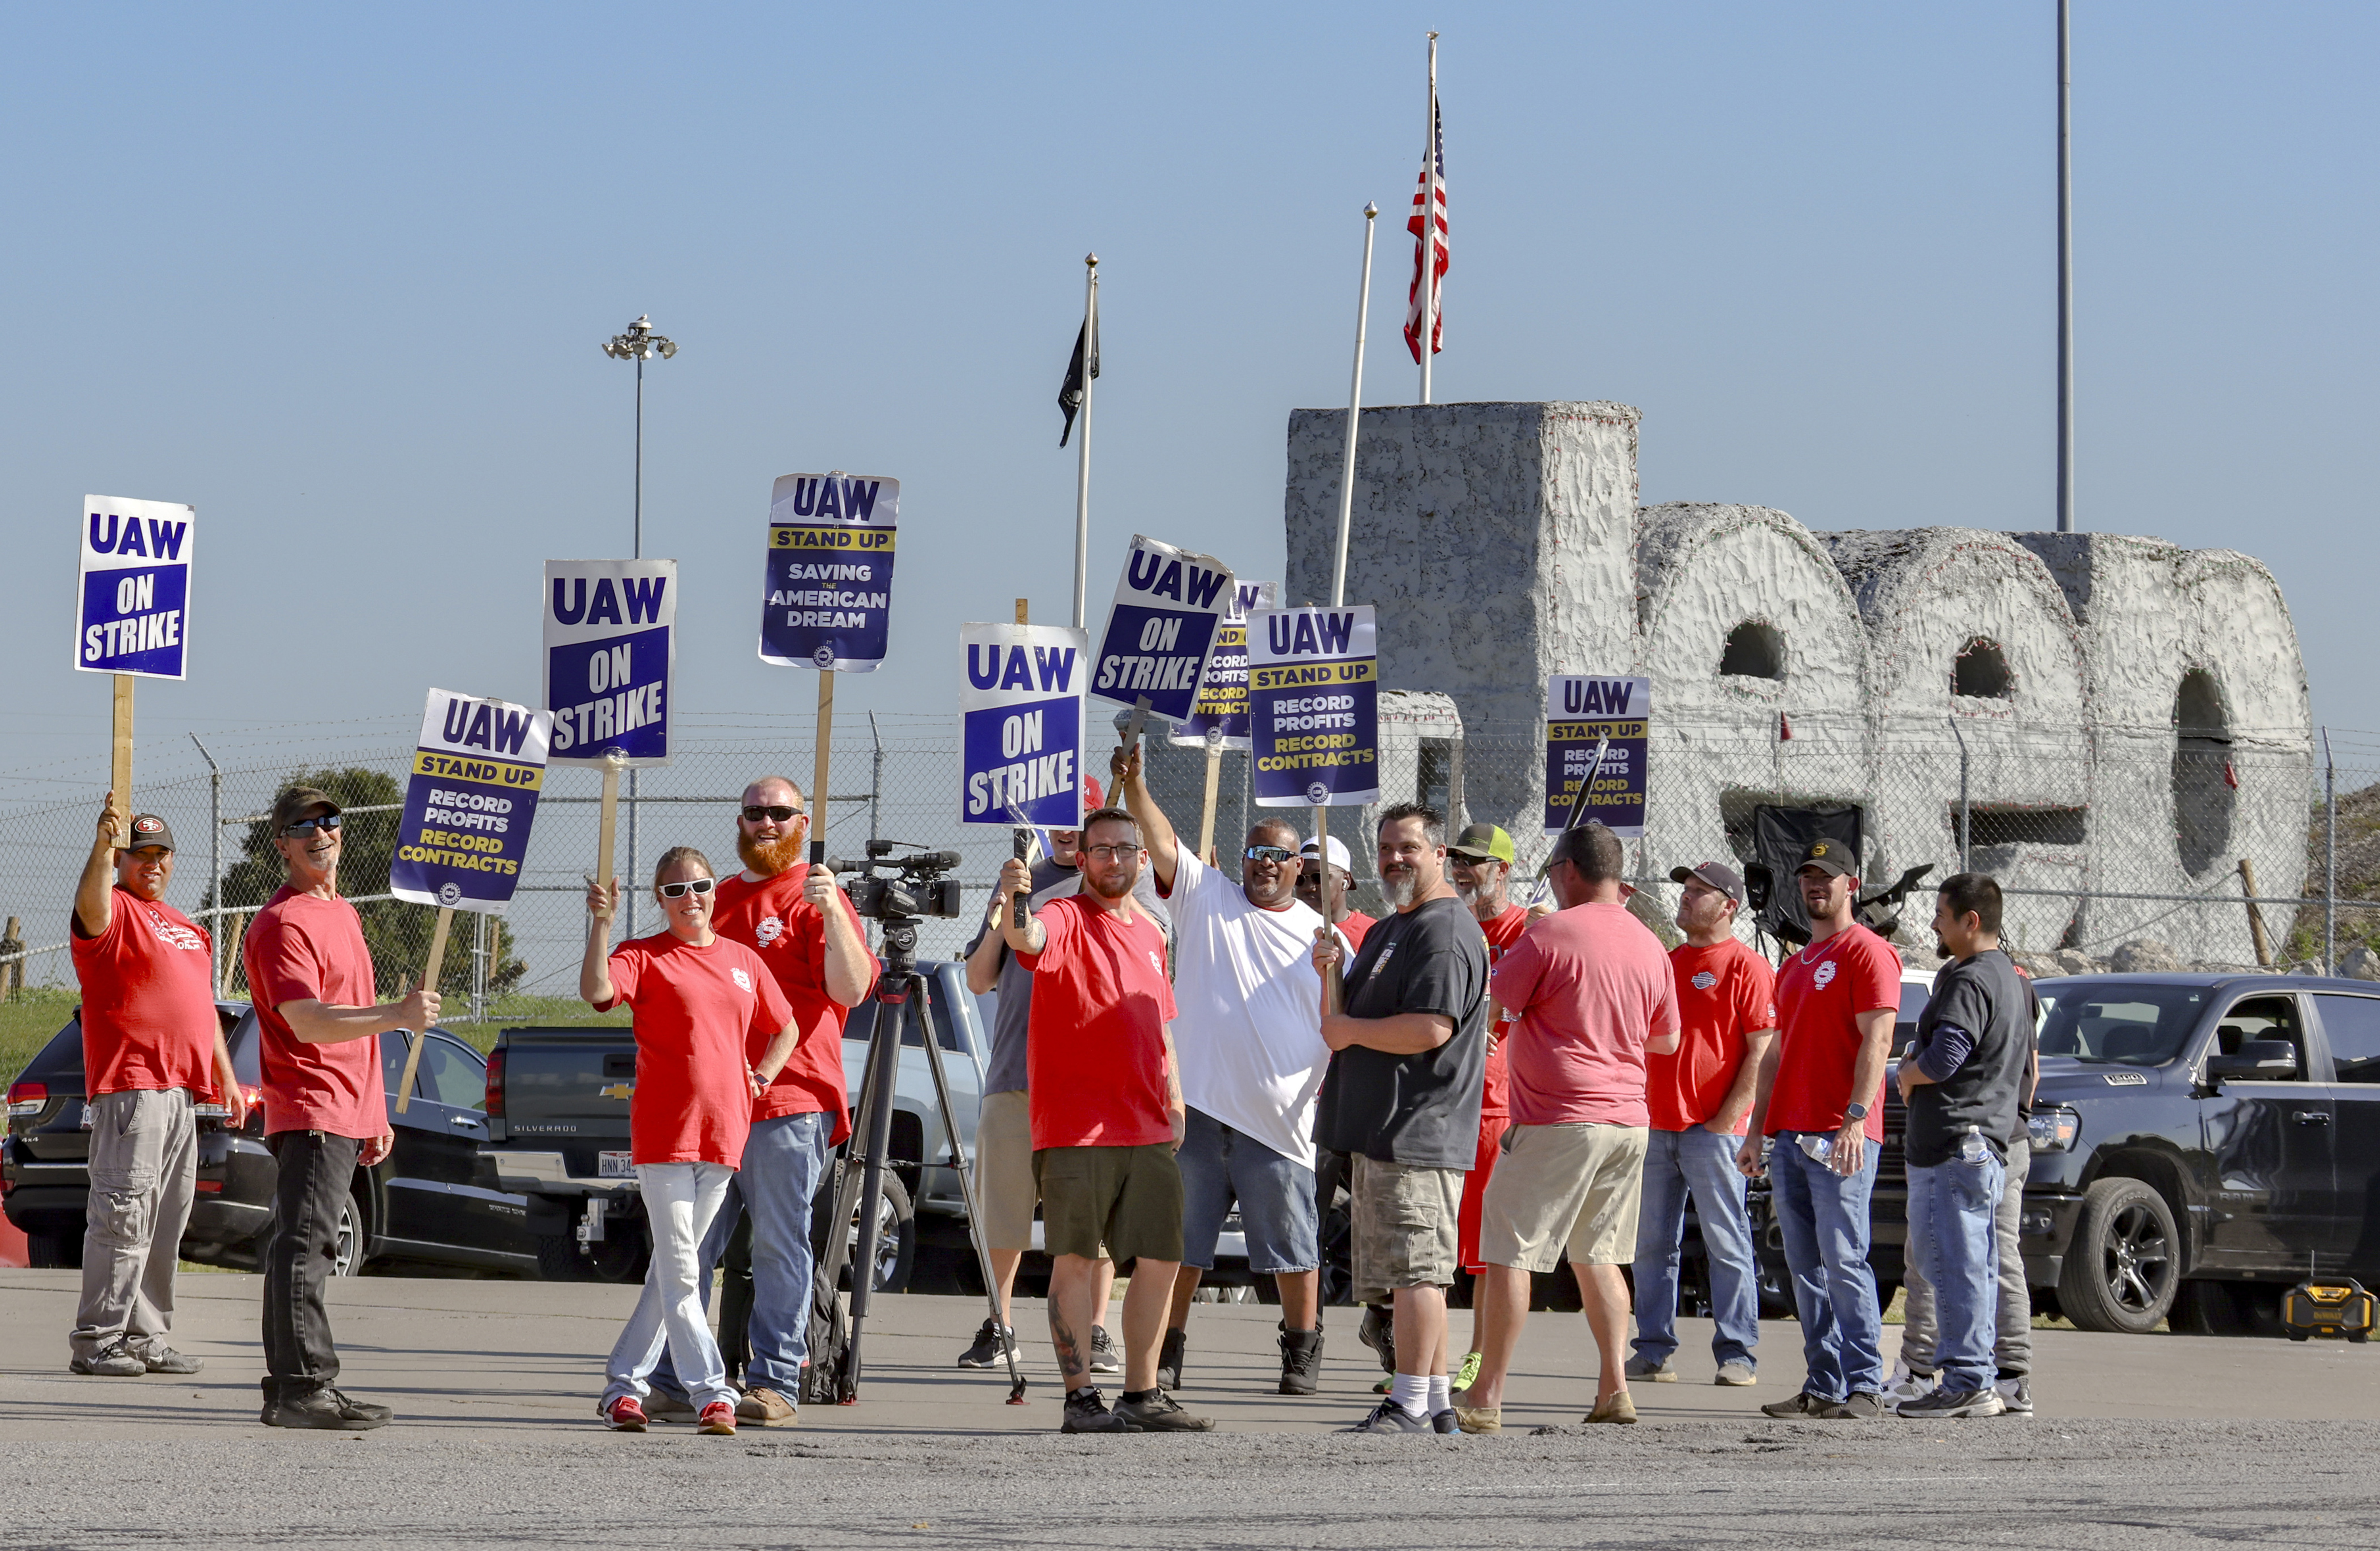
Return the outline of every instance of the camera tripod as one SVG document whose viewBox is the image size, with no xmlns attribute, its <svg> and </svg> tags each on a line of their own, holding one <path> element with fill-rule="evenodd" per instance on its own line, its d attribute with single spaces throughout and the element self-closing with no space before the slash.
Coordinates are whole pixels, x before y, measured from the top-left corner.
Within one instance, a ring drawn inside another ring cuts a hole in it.
<svg viewBox="0 0 2380 1551">
<path fill-rule="evenodd" d="M 888 914 L 883 919 L 884 968 L 871 997 L 878 1003 L 857 1114 L 846 1158 L 839 1165 L 835 1206 L 825 1255 L 816 1272 L 822 1289 L 833 1290 L 849 1243 L 845 1226 L 859 1213 L 859 1249 L 852 1268 L 848 1339 L 835 1389 L 837 1404 L 856 1403 L 862 1370 L 863 1330 L 873 1290 L 897 1073 L 905 1029 L 915 1029 L 933 1082 L 952 1167 L 958 1173 L 970 1240 L 984 1282 L 993 1328 L 1001 1330 L 999 1290 L 983 1234 L 967 1150 L 961 1137 L 941 1052 L 929 1015 L 930 987 L 916 966 L 917 921 Z M 1011 1387 L 1008 1404 L 1023 1404 L 1026 1387 L 1014 1339 L 1003 1339 Z"/>
</svg>

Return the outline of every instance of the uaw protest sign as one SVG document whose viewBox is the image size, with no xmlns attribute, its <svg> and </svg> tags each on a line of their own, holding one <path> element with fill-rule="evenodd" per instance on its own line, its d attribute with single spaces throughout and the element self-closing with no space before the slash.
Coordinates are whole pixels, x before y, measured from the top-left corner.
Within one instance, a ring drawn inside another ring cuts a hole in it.
<svg viewBox="0 0 2380 1551">
<path fill-rule="evenodd" d="M 1169 724 L 1190 719 L 1218 631 L 1235 603 L 1232 574 L 1219 561 L 1136 535 L 1119 582 L 1090 684 L 1090 693 L 1128 707 L 1147 697 L 1151 717 Z"/>
<path fill-rule="evenodd" d="M 503 914 L 518 883 L 549 752 L 552 713 L 433 688 L 430 692 L 406 795 L 398 838 L 390 870 L 390 891 L 400 900 L 492 915 Z"/>
<path fill-rule="evenodd" d="M 1645 829 L 1650 678 L 1555 675 L 1548 679 L 1545 833 L 1558 833 L 1573 823 L 1600 822 L 1621 838 L 1640 838 Z M 1598 741 L 1607 745 L 1599 769 L 1594 764 Z M 1585 805 L 1572 820 L 1572 807 L 1583 800 Z M 1592 771 L 1593 789 L 1584 790 Z"/>
<path fill-rule="evenodd" d="M 662 765 L 669 759 L 668 728 L 674 660 L 675 562 L 671 560 L 582 560 L 546 562 L 543 614 L 546 703 L 552 712 L 552 764 L 599 767 L 613 755 L 629 767 Z"/>
<path fill-rule="evenodd" d="M 191 573 L 195 545 L 195 512 L 191 505 L 87 494 L 79 514 L 79 593 L 74 665 L 79 671 L 185 680 Z"/>
<path fill-rule="evenodd" d="M 1369 606 L 1254 611 L 1248 618 L 1249 690 L 1255 801 L 1262 806 L 1331 806 L 1365 805 L 1378 800 L 1378 675 L 1374 609 Z"/>
<path fill-rule="evenodd" d="M 1190 719 L 1169 731 L 1169 743 L 1181 746 L 1206 746 L 1209 731 L 1220 733 L 1217 747 L 1243 750 L 1249 748 L 1247 620 L 1252 611 L 1275 607 L 1278 584 L 1271 581 L 1233 581 L 1234 605 L 1218 627 L 1216 638 Z"/>
<path fill-rule="evenodd" d="M 833 474 L 786 474 L 772 488 L 759 656 L 770 664 L 845 672 L 871 672 L 885 660 L 899 509 L 899 480 L 891 478 Z"/>
<path fill-rule="evenodd" d="M 963 724 L 962 821 L 1014 827 L 1013 805 L 1031 828 L 1077 829 L 1084 812 L 1082 784 L 1088 632 L 1066 627 L 970 623 L 961 627 L 965 673 L 961 696 Z"/>
</svg>

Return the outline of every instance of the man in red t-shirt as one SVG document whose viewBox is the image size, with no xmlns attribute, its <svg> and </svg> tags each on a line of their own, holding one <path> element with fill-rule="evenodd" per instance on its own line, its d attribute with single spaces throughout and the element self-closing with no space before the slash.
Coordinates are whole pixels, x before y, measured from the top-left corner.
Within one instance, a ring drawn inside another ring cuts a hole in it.
<svg viewBox="0 0 2380 1551">
<path fill-rule="evenodd" d="M 1810 924 L 1811 941 L 1788 958 L 1777 981 L 1779 1036 L 1761 1061 L 1748 1134 L 1739 1152 L 1739 1166 L 1749 1178 L 1761 1172 L 1763 1134 L 1775 1140 L 1766 1162 L 1803 1334 L 1806 1375 L 1801 1394 L 1763 1407 L 1768 1415 L 1872 1420 L 1886 1415 L 1877 1287 L 1869 1266 L 1870 1203 L 1883 1133 L 1881 1091 L 1900 997 L 1900 961 L 1891 946 L 1853 918 L 1860 867 L 1857 855 L 1837 840 L 1819 840 L 1808 849 L 1796 876 Z"/>
<path fill-rule="evenodd" d="M 1011 902 L 1033 890 L 1029 868 L 1014 857 L 1001 868 L 997 918 L 1016 961 L 1035 975 L 1027 1048 L 1027 1089 L 1035 1175 L 1042 1200 L 1045 1249 L 1052 1258 L 1048 1315 L 1065 1388 L 1062 1432 L 1204 1431 L 1214 1424 L 1182 1409 L 1156 1383 L 1160 1350 L 1183 1249 L 1184 1194 L 1174 1155 L 1185 1136 L 1186 1117 L 1169 1025 L 1176 1011 L 1166 972 L 1164 934 L 1132 898 L 1146 858 L 1135 820 L 1124 809 L 1103 807 L 1087 815 L 1082 826 L 1081 891 L 1051 900 L 1018 927 Z M 1123 1309 L 1125 1389 L 1111 1412 L 1090 1379 L 1090 1341 L 1102 1248 L 1118 1262 L 1135 1258 Z"/>
<path fill-rule="evenodd" d="M 1467 827 L 1448 848 L 1450 878 L 1459 897 L 1477 919 L 1487 941 L 1490 974 L 1531 922 L 1528 911 L 1509 899 L 1508 885 L 1516 850 L 1507 830 L 1484 822 Z M 1458 1265 L 1474 1278 L 1483 1275 L 1486 1267 L 1478 1254 L 1482 1204 L 1509 1121 L 1507 1039 L 1519 1016 L 1512 1009 L 1499 1007 L 1490 1022 L 1477 1151 L 1473 1167 L 1465 1178 L 1458 1218 Z M 1474 1300 L 1471 1344 L 1451 1387 L 1465 1389 L 1476 1376 L 1482 1348 L 1482 1312 Z"/>
<path fill-rule="evenodd" d="M 1378 919 L 1352 909 L 1347 902 L 1354 886 L 1351 854 L 1342 841 L 1330 836 L 1328 847 L 1329 866 L 1322 865 L 1323 853 L 1313 839 L 1305 841 L 1301 849 L 1301 872 L 1295 887 L 1297 897 L 1337 927 L 1354 951 L 1359 951 L 1366 933 Z"/>
<path fill-rule="evenodd" d="M 1744 1386 L 1755 1382 L 1759 1309 L 1755 1263 L 1747 1211 L 1746 1181 L 1735 1159 L 1755 1096 L 1760 1063 L 1776 1032 L 1774 973 L 1764 958 L 1732 935 L 1745 892 L 1741 876 L 1721 862 L 1708 862 L 1670 871 L 1682 891 L 1674 921 L 1687 939 L 1669 955 L 1682 1023 L 1680 1048 L 1647 1059 L 1648 1141 L 1634 1268 L 1637 1332 L 1627 1375 L 1655 1382 L 1675 1382 L 1676 1323 L 1685 1205 L 1690 1193 L 1695 1205 L 1715 1327 L 1713 1348 L 1718 1385 Z"/>
<path fill-rule="evenodd" d="M 767 1426 L 795 1426 L 807 1347 L 812 1281 L 812 1204 L 832 1150 L 850 1131 L 841 1039 L 846 1012 L 868 994 L 881 967 L 869 951 L 856 915 L 831 870 L 804 860 L 812 823 L 802 791 L 787 778 L 770 775 L 747 785 L 737 818 L 736 848 L 745 869 L 717 882 L 711 927 L 722 939 L 753 948 L 789 1002 L 801 1036 L 793 1056 L 755 1104 L 743 1160 L 700 1247 L 698 1283 L 708 1295 L 711 1269 L 728 1258 L 728 1243 L 747 1211 L 751 1221 L 748 1316 L 737 1319 L 742 1298 L 722 1293 L 722 1340 L 741 1324 L 750 1349 L 736 1415 Z M 694 1415 L 693 1406 L 666 1357 L 652 1376 L 654 1416 Z M 757 1066 L 771 1031 L 755 1031 L 751 1059 Z"/>
<path fill-rule="evenodd" d="M 335 1257 L 338 1222 L 358 1169 L 385 1159 L 395 1143 L 383 1090 L 379 1036 L 401 1030 L 425 1032 L 437 1021 L 441 999 L 426 987 L 392 1004 L 374 1004 L 375 974 L 355 908 L 338 894 L 336 876 L 341 854 L 341 809 L 318 788 L 287 789 L 274 801 L 268 831 L 286 867 L 288 881 L 256 915 L 244 940 L 244 963 L 259 1026 L 264 1129 L 277 1165 L 273 1236 L 263 1254 L 264 1425 L 364 1431 L 390 1420 L 389 1407 L 353 1400 L 334 1387 L 340 1364 L 330 1333 L 322 1288 Z"/>
<path fill-rule="evenodd" d="M 235 1075 L 214 1004 L 212 939 L 163 899 L 174 870 L 175 837 L 162 818 L 145 814 L 133 818 L 126 847 L 116 847 L 124 816 L 110 791 L 76 895 L 70 953 L 83 997 L 79 1012 L 91 1136 L 81 1296 L 69 1342 L 71 1372 L 107 1376 L 197 1373 L 204 1363 L 168 1345 L 179 1245 L 195 1194 L 196 1105 L 211 1097 L 225 1107 L 235 1129 L 245 1121 L 246 1099 Z"/>
</svg>

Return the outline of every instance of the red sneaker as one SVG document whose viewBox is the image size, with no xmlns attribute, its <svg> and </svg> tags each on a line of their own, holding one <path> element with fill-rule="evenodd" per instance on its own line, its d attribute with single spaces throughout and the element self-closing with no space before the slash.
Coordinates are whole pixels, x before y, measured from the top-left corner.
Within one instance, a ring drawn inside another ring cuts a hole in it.
<svg viewBox="0 0 2380 1551">
<path fill-rule="evenodd" d="M 647 1430 L 649 1418 L 636 1397 L 624 1395 L 615 1399 L 601 1411 L 608 1429 L 640 1433 Z"/>
<path fill-rule="evenodd" d="M 698 1433 L 720 1436 L 734 1436 L 736 1431 L 736 1421 L 734 1407 L 724 1401 L 714 1401 L 702 1408 L 698 1426 Z"/>
</svg>

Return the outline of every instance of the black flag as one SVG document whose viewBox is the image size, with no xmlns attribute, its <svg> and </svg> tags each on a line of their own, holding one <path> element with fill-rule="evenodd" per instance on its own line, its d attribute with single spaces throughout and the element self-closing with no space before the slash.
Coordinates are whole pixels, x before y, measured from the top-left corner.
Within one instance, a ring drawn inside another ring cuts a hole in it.
<svg viewBox="0 0 2380 1551">
<path fill-rule="evenodd" d="M 1079 331 L 1068 369 L 1057 401 L 1065 418 L 1061 441 L 1062 449 L 1066 444 L 1077 414 L 1084 403 L 1087 381 L 1099 376 L 1099 355 L 1095 309 Z"/>
</svg>

